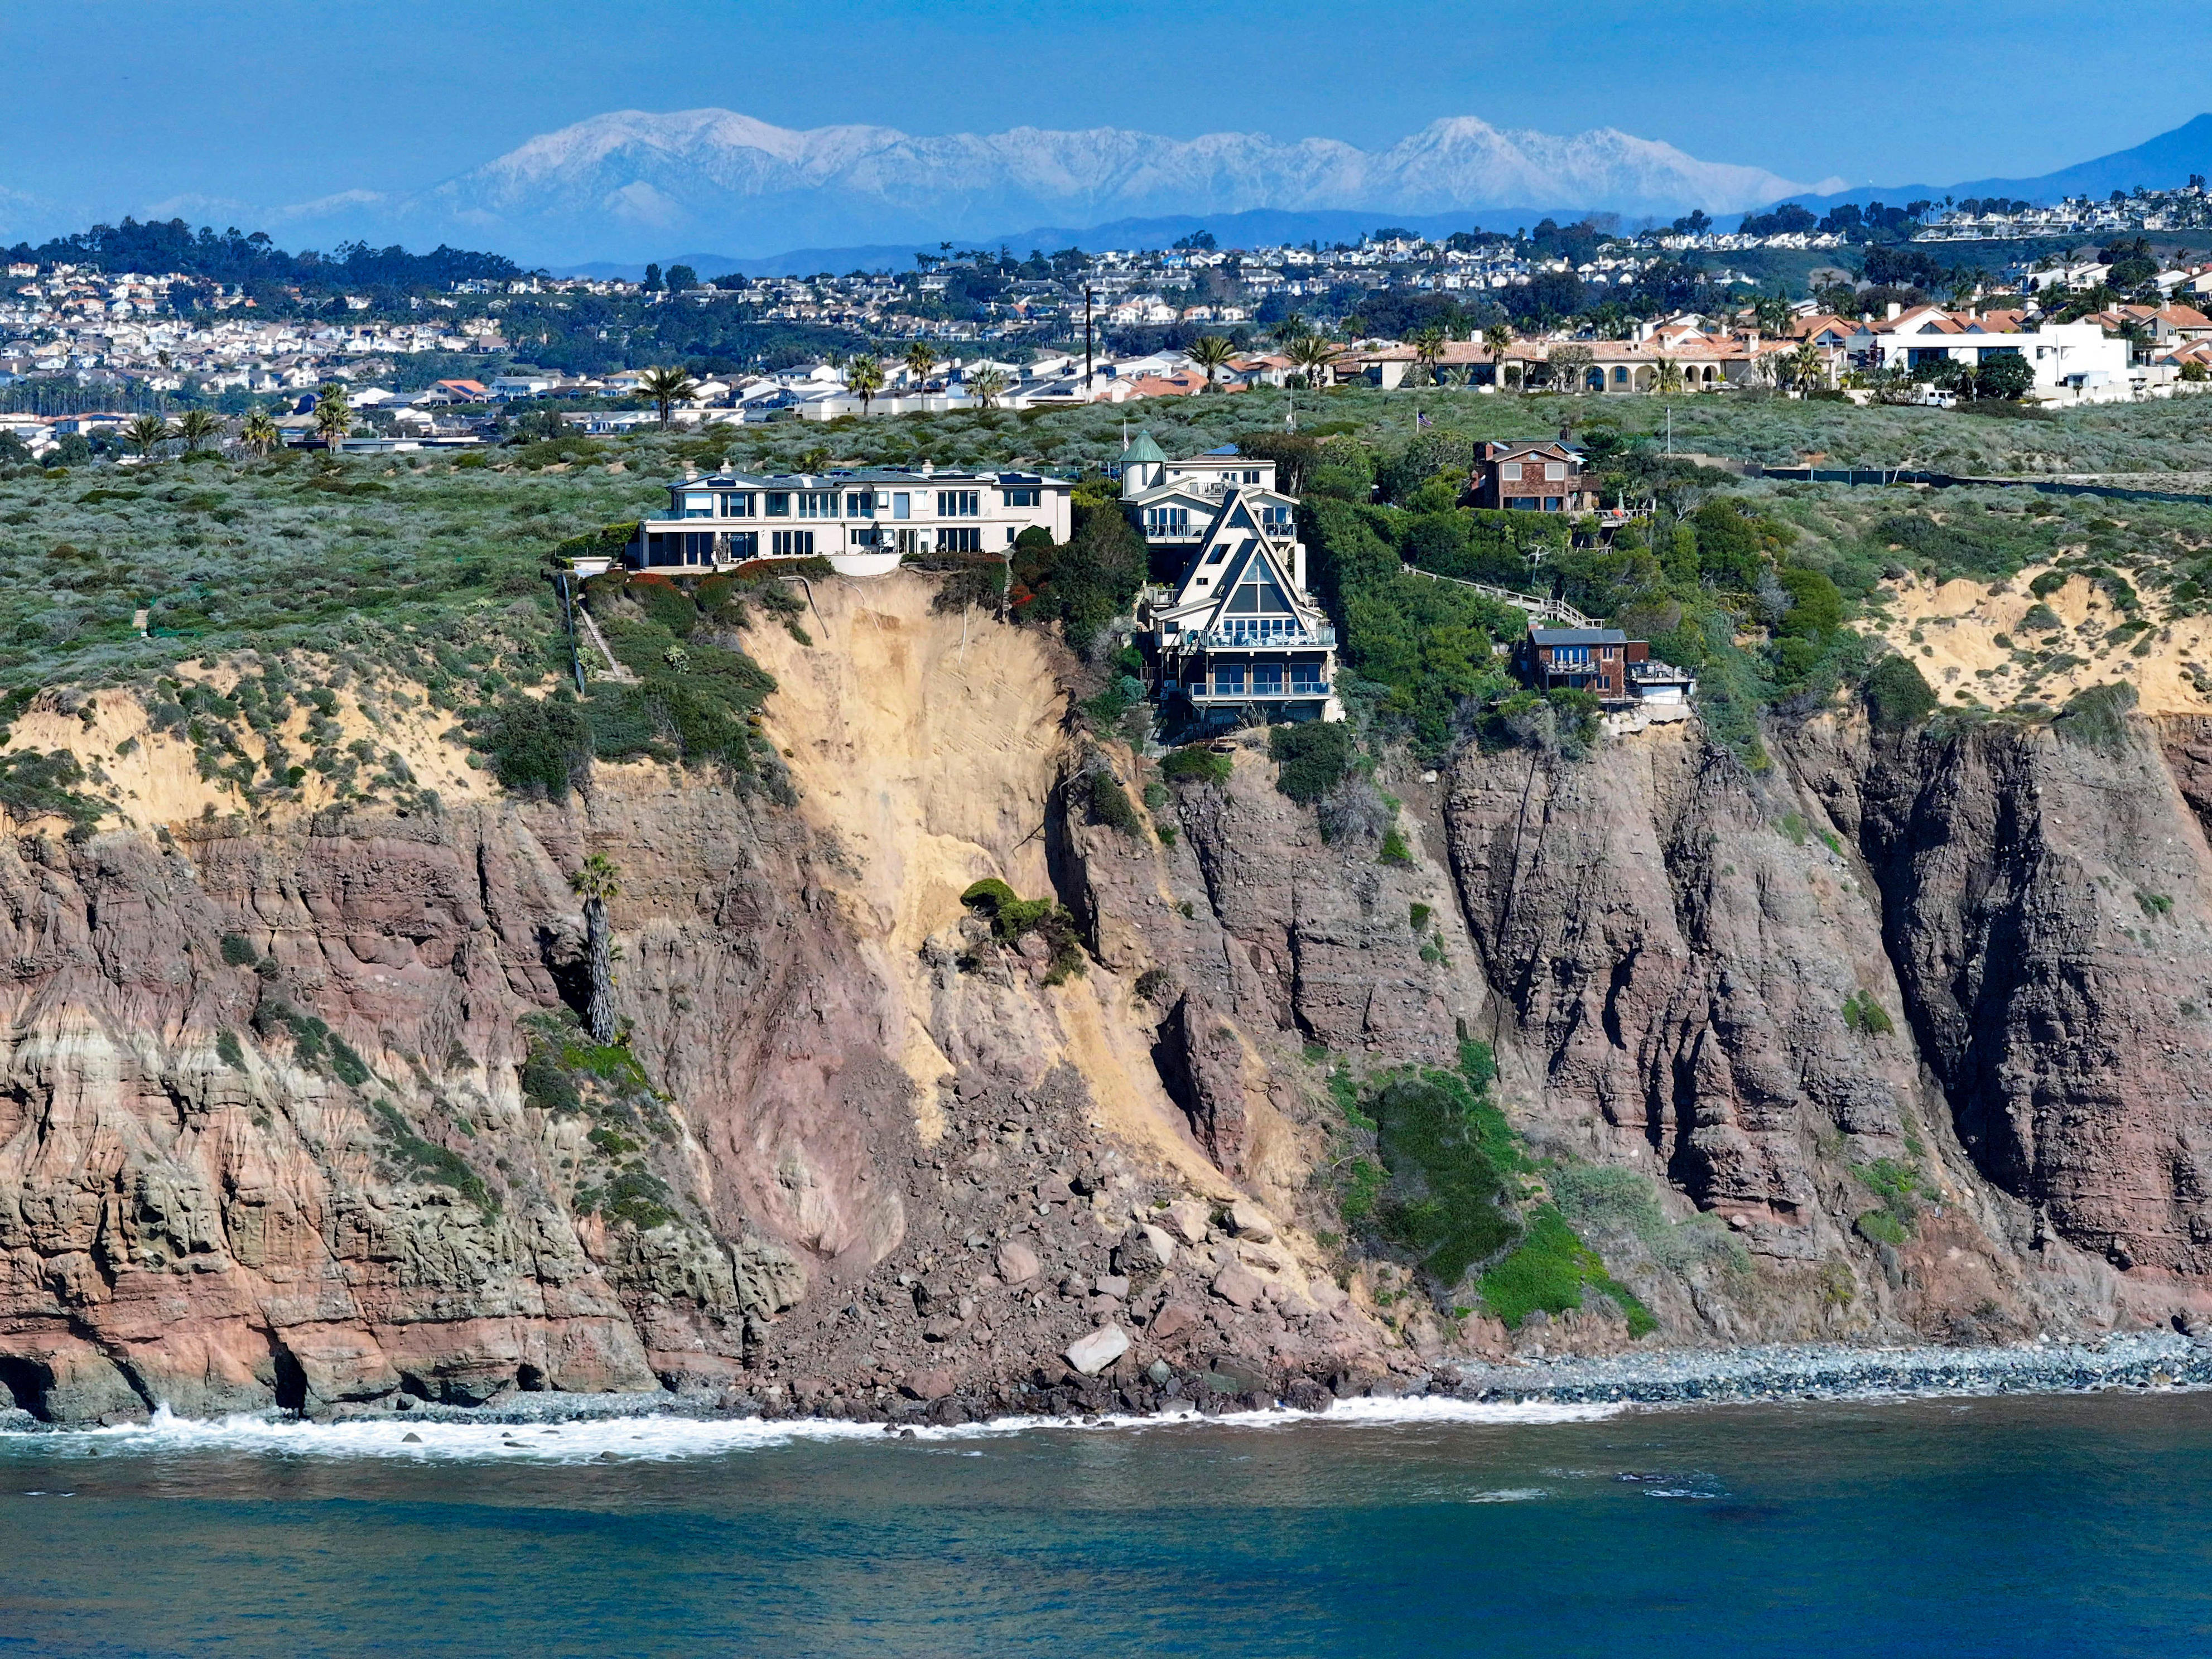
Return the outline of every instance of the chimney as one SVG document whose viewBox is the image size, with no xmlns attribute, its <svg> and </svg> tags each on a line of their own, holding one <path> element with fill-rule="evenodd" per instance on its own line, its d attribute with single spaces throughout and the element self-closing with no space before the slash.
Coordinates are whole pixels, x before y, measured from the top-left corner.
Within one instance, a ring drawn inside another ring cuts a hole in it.
<svg viewBox="0 0 2212 1659">
<path fill-rule="evenodd" d="M 1902 307 L 1900 302 L 1893 300 L 1887 302 L 1886 308 L 1886 318 L 1890 320 L 1894 320 L 1900 315 Z"/>
</svg>

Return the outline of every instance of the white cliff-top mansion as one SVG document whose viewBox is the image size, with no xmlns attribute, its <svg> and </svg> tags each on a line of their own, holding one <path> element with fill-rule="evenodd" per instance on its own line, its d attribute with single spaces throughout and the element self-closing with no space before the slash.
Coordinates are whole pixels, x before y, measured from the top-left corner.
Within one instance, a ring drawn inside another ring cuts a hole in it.
<svg viewBox="0 0 2212 1659">
<path fill-rule="evenodd" d="M 1335 633 L 1321 605 L 1306 592 L 1306 550 L 1295 535 L 1295 499 L 1278 490 L 1273 462 L 1240 456 L 1233 446 L 1171 463 L 1146 431 L 1125 447 L 1122 456 L 1122 507 L 1152 550 L 1153 572 L 1170 578 L 1147 586 L 1138 598 L 1138 636 L 1156 696 L 1171 721 L 1179 716 L 1202 727 L 1343 718 L 1334 692 Z"/>
<path fill-rule="evenodd" d="M 762 559 L 825 557 L 841 575 L 864 576 L 888 574 L 908 554 L 965 553 L 1004 555 L 1024 529 L 1040 526 L 1061 543 L 1070 537 L 1071 481 L 1042 474 L 1011 472 L 940 472 L 926 461 L 917 468 L 884 468 L 799 475 L 693 474 L 670 484 L 670 517 L 643 520 L 628 553 L 633 568 L 702 574 Z"/>
</svg>

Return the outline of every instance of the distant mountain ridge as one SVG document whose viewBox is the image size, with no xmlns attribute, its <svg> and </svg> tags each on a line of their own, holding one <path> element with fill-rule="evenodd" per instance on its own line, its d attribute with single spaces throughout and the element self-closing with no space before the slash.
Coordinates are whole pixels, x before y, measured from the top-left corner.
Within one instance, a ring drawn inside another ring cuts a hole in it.
<svg viewBox="0 0 2212 1659">
<path fill-rule="evenodd" d="M 1846 202 L 1862 204 L 1872 199 L 1897 204 L 1923 198 L 1939 201 L 1947 196 L 1958 199 L 1996 196 L 2046 205 L 2073 196 L 2106 197 L 2112 191 L 2179 187 L 2194 173 L 2212 177 L 2212 113 L 2207 113 L 2136 146 L 2033 178 L 1984 178 L 1942 185 L 1909 184 L 1857 187 L 1827 194 L 1792 196 L 1808 208 L 1823 209 Z"/>
<path fill-rule="evenodd" d="M 787 130 L 725 109 L 611 112 L 541 136 L 485 165 L 414 196 L 334 204 L 329 220 L 348 233 L 492 241 L 525 258 L 629 259 L 676 246 L 719 246 L 742 258 L 805 245 L 829 246 L 994 236 L 1017 224 L 1094 225 L 1109 220 L 1272 210 L 1437 215 L 1514 208 L 1673 215 L 1694 208 L 1732 213 L 1804 188 L 1760 167 L 1700 161 L 1670 145 L 1605 128 L 1569 136 L 1501 129 L 1471 116 L 1440 119 L 1385 149 L 1370 151 L 1325 137 L 1279 143 L 1262 134 L 1222 132 L 1182 140 L 1109 127 L 1068 132 L 1024 126 L 998 133 L 920 137 L 872 125 Z"/>
</svg>

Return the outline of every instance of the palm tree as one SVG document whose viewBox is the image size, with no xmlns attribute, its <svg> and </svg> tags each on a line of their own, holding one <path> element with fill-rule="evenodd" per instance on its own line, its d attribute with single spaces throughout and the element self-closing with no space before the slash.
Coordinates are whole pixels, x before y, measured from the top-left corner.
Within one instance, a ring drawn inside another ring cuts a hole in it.
<svg viewBox="0 0 2212 1659">
<path fill-rule="evenodd" d="M 637 388 L 640 394 L 653 400 L 658 407 L 659 425 L 665 429 L 669 424 L 672 405 L 690 397 L 696 389 L 696 383 L 686 370 L 680 366 L 649 367 L 638 377 Z"/>
<path fill-rule="evenodd" d="M 1279 343 L 1287 347 L 1312 334 L 1311 326 L 1301 313 L 1294 311 L 1287 314 L 1273 329 L 1273 337 Z"/>
<path fill-rule="evenodd" d="M 873 396 L 881 390 L 885 378 L 881 361 L 872 356 L 856 356 L 847 367 L 845 379 L 848 389 L 862 400 L 864 417 L 867 413 Z"/>
<path fill-rule="evenodd" d="M 1235 348 L 1227 338 L 1216 335 L 1206 335 L 1194 341 L 1185 352 L 1188 360 L 1205 372 L 1207 390 L 1212 390 L 1216 372 L 1235 355 Z"/>
<path fill-rule="evenodd" d="M 1441 326 L 1431 325 L 1419 331 L 1410 337 L 1417 362 L 1433 383 L 1439 383 L 1437 369 L 1443 355 L 1447 335 Z"/>
<path fill-rule="evenodd" d="M 224 429 L 222 419 L 211 410 L 203 408 L 194 408 L 185 410 L 177 422 L 177 434 L 184 440 L 187 453 L 195 453 L 209 441 L 220 435 Z"/>
<path fill-rule="evenodd" d="M 917 339 L 910 344 L 904 359 L 905 365 L 919 386 L 927 381 L 939 360 L 938 355 L 927 342 Z"/>
<path fill-rule="evenodd" d="M 611 951 L 606 905 L 620 890 L 618 866 L 604 854 L 592 854 L 570 881 L 572 890 L 582 898 L 586 935 L 589 983 L 586 1024 L 594 1042 L 603 1046 L 613 1042 L 617 1034 L 613 1006 Z"/>
<path fill-rule="evenodd" d="M 970 395 L 987 409 L 994 406 L 994 400 L 1007 390 L 1007 380 L 1004 373 L 994 366 L 987 363 L 966 377 L 967 386 Z"/>
<path fill-rule="evenodd" d="M 1514 334 L 1510 327 L 1504 324 L 1497 324 L 1485 329 L 1481 337 L 1483 344 L 1489 353 L 1493 371 L 1493 383 L 1502 387 L 1504 384 L 1503 369 L 1504 355 L 1514 343 Z"/>
<path fill-rule="evenodd" d="M 1826 355 L 1814 339 L 1808 338 L 1801 343 L 1786 362 L 1792 381 L 1800 391 L 1808 390 L 1825 384 L 1828 367 Z"/>
<path fill-rule="evenodd" d="M 1334 343 L 1318 334 L 1309 333 L 1293 343 L 1289 354 L 1292 362 L 1304 375 L 1310 388 L 1319 390 L 1326 384 L 1324 378 L 1333 368 L 1338 356 L 1338 348 Z"/>
<path fill-rule="evenodd" d="M 1678 362 L 1662 354 L 1657 357 L 1653 387 L 1654 391 L 1662 395 L 1680 393 L 1684 386 L 1683 371 Z"/>
<path fill-rule="evenodd" d="M 267 410 L 257 409 L 247 415 L 240 426 L 239 436 L 242 444 L 264 459 L 283 443 L 283 432 Z"/>
<path fill-rule="evenodd" d="M 351 430 L 351 409 L 344 387 L 337 382 L 324 385 L 319 392 L 313 412 L 314 428 L 329 453 L 336 453 Z"/>
<path fill-rule="evenodd" d="M 167 422 L 158 415 L 142 414 L 134 417 L 123 428 L 121 434 L 126 443 L 137 451 L 142 458 L 149 458 L 152 449 L 174 434 Z"/>
<path fill-rule="evenodd" d="M 1753 307 L 1754 320 L 1762 332 L 1772 336 L 1779 336 L 1787 332 L 1791 316 L 1790 306 L 1786 299 L 1778 295 L 1767 295 L 1756 301 Z"/>
</svg>

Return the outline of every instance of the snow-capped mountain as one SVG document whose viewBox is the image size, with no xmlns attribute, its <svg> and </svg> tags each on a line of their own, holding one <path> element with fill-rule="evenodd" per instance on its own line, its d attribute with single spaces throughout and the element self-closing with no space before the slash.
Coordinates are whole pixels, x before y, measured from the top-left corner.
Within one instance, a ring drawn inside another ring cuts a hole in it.
<svg viewBox="0 0 2212 1659">
<path fill-rule="evenodd" d="M 1067 132 L 1024 126 L 997 133 L 920 137 L 872 125 L 787 130 L 724 109 L 609 112 L 532 139 L 508 154 L 416 197 L 300 214 L 305 219 L 375 216 L 411 237 L 465 237 L 528 258 L 635 258 L 696 246 L 753 254 L 805 244 L 993 236 L 1041 222 L 1078 227 L 1139 216 L 1328 210 L 1413 214 L 1492 209 L 1610 210 L 1631 214 L 1742 210 L 1806 187 L 1759 168 L 1699 161 L 1669 145 L 1605 129 L 1565 137 L 1496 128 L 1471 116 L 1442 119 L 1380 152 L 1318 137 L 1283 143 L 1261 134 L 1215 133 L 1184 140 L 1107 127 Z"/>
</svg>

